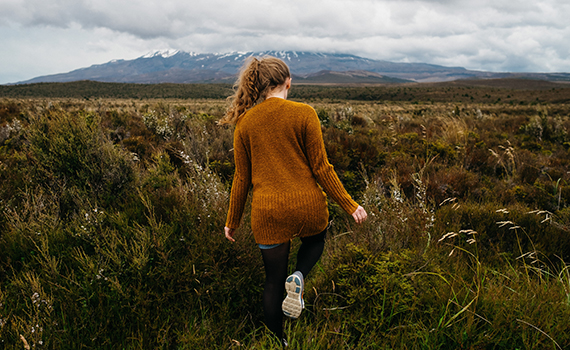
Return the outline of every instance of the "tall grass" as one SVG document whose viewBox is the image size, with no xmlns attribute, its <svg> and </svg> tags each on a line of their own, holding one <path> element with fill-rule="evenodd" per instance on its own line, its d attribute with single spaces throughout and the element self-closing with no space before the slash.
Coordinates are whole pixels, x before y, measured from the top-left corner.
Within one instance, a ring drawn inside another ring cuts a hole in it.
<svg viewBox="0 0 570 350">
<path fill-rule="evenodd" d="M 262 324 L 261 293 L 264 270 L 249 227 L 248 208 L 235 244 L 227 243 L 222 234 L 233 170 L 232 131 L 215 125 L 222 112 L 222 101 L 3 100 L 0 127 L 0 348 L 95 349 L 139 348 L 176 349 L 271 349 L 277 346 Z M 536 109 L 528 116 L 518 109 L 488 105 L 340 103 L 315 103 L 332 163 L 351 193 L 369 211 L 369 220 L 359 227 L 332 202 L 329 208 L 334 222 L 321 260 L 306 281 L 306 309 L 300 319 L 284 322 L 291 349 L 329 349 L 568 348 L 570 344 L 566 323 L 570 315 L 570 275 L 567 262 L 570 257 L 568 193 L 568 123 L 561 115 L 549 116 L 548 110 Z"/>
</svg>

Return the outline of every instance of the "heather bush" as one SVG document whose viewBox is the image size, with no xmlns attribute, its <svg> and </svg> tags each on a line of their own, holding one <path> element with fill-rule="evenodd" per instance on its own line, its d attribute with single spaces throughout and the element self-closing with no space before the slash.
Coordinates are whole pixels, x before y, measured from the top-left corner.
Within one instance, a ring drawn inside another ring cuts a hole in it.
<svg viewBox="0 0 570 350">
<path fill-rule="evenodd" d="M 37 115 L 31 115 L 27 138 L 29 143 L 27 147 L 27 154 L 34 180 L 53 196 L 53 200 L 59 201 L 60 216 L 64 217 L 77 214 L 76 209 L 78 202 L 87 199 L 94 201 L 93 205 L 110 203 L 118 199 L 131 188 L 135 175 L 130 156 L 107 140 L 100 127 L 99 116 L 88 113 L 71 114 L 59 108 L 52 106 L 42 111 Z"/>
</svg>

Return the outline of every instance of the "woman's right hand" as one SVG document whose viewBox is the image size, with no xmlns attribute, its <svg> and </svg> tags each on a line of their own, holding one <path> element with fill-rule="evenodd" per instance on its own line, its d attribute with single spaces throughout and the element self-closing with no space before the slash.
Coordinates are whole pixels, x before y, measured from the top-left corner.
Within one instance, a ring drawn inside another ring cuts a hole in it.
<svg viewBox="0 0 570 350">
<path fill-rule="evenodd" d="M 352 215 L 356 223 L 359 224 L 363 223 L 367 218 L 367 213 L 365 210 L 362 206 L 358 206 L 358 207 Z"/>
<path fill-rule="evenodd" d="M 234 235 L 236 230 L 232 228 L 226 227 L 224 229 L 225 237 L 229 240 L 233 242 L 235 242 L 235 238 L 234 240 L 233 236 Z"/>
</svg>

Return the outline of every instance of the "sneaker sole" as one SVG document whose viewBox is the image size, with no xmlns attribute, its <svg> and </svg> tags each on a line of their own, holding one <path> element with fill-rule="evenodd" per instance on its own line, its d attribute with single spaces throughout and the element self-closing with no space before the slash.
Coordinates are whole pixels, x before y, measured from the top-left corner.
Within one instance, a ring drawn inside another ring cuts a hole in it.
<svg viewBox="0 0 570 350">
<path fill-rule="evenodd" d="M 304 307 L 303 296 L 302 297 L 303 292 L 300 277 L 292 275 L 287 278 L 285 285 L 285 288 L 287 292 L 287 295 L 282 304 L 283 313 L 287 316 L 291 318 L 298 318 L 300 315 Z"/>
</svg>

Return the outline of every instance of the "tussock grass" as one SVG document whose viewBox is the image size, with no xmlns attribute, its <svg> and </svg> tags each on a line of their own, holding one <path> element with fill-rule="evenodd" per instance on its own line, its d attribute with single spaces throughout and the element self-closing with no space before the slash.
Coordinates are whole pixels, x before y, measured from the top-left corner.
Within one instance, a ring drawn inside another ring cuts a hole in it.
<svg viewBox="0 0 570 350">
<path fill-rule="evenodd" d="M 274 349 L 277 345 L 262 324 L 261 293 L 264 275 L 261 258 L 249 228 L 248 209 L 236 244 L 228 244 L 222 234 L 233 170 L 232 130 L 216 126 L 225 102 L 212 100 L 1 100 L 0 105 L 0 348 L 95 349 L 137 348 L 170 349 Z M 570 342 L 566 324 L 570 314 L 570 219 L 568 181 L 568 106 L 520 106 L 436 103 L 425 104 L 342 102 L 315 102 L 330 159 L 348 189 L 369 212 L 369 221 L 358 227 L 332 202 L 329 209 L 334 222 L 321 260 L 306 282 L 306 309 L 300 319 L 284 322 L 291 349 L 338 349 L 569 348 Z"/>
</svg>

